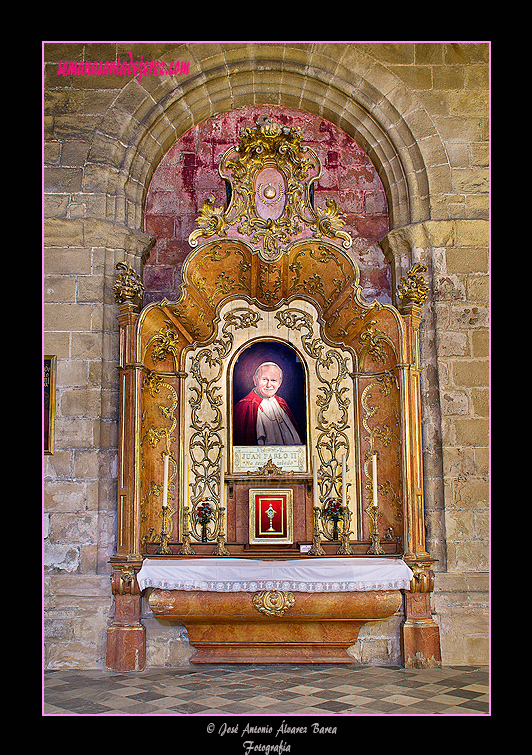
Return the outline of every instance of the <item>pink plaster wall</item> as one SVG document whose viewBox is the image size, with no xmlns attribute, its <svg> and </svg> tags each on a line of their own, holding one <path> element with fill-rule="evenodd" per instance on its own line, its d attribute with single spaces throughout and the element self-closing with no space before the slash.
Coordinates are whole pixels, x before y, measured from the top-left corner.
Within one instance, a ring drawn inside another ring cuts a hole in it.
<svg viewBox="0 0 532 755">
<path fill-rule="evenodd" d="M 221 156 L 229 147 L 237 143 L 240 129 L 245 126 L 254 126 L 259 115 L 266 113 L 283 125 L 302 127 L 304 143 L 313 148 L 322 162 L 323 173 L 315 187 L 314 205 L 325 208 L 325 199 L 334 198 L 343 212 L 347 231 L 353 236 L 353 245 L 350 251 L 360 267 L 363 294 L 370 300 L 377 299 L 382 302 L 391 302 L 391 281 L 389 267 L 377 242 L 389 231 L 387 203 L 383 186 L 377 173 L 366 154 L 350 137 L 326 120 L 298 110 L 269 106 L 258 106 L 239 109 L 213 117 L 190 130 L 168 151 L 155 171 L 148 191 L 145 209 L 145 231 L 158 239 L 144 268 L 145 304 L 165 297 L 172 301 L 178 299 L 182 264 L 192 250 L 188 243 L 188 236 L 196 226 L 195 221 L 204 200 L 213 193 L 217 206 L 226 203 L 225 185 L 218 173 L 218 163 Z"/>
</svg>

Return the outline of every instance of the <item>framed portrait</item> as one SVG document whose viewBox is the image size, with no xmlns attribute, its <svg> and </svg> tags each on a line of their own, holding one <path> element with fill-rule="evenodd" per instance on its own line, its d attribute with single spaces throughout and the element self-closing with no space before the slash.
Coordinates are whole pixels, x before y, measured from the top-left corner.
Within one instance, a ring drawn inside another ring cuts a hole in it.
<svg viewBox="0 0 532 755">
<path fill-rule="evenodd" d="M 252 342 L 241 352 L 234 366 L 232 378 L 232 433 L 234 446 L 289 446 L 293 447 L 306 445 L 307 421 L 307 403 L 305 370 L 302 362 L 294 349 L 283 343 L 271 340 Z"/>
<path fill-rule="evenodd" d="M 293 489 L 249 489 L 249 544 L 291 544 L 293 540 Z"/>
<path fill-rule="evenodd" d="M 53 454 L 54 450 L 55 401 L 56 369 L 56 356 L 50 356 L 44 355 L 43 383 L 43 410 L 44 414 L 43 419 L 44 451 L 45 454 Z"/>
</svg>

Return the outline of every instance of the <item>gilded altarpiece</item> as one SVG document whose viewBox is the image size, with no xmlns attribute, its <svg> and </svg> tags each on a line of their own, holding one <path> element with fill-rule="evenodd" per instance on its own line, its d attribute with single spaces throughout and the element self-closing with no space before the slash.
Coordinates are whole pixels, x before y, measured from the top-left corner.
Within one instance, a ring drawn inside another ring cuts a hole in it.
<svg viewBox="0 0 532 755">
<path fill-rule="evenodd" d="M 363 300 L 357 266 L 348 250 L 352 240 L 342 229 L 341 211 L 331 199 L 325 210 L 313 207 L 310 188 L 321 172 L 318 158 L 301 145 L 301 135 L 265 120 L 243 134 L 239 148 L 221 158 L 220 176 L 231 183 L 231 200 L 226 211 L 207 200 L 189 241 L 194 249 L 184 264 L 182 294 L 178 302 L 164 300 L 140 309 L 141 279 L 121 262 L 115 291 L 121 329 L 120 459 L 117 552 L 113 559 L 113 593 L 131 598 L 133 604 L 118 603 L 108 651 L 108 666 L 127 669 L 131 654 L 141 652 L 140 615 L 134 618 L 139 595 L 134 576 L 144 557 L 201 558 L 232 555 L 265 558 L 312 558 L 316 556 L 402 556 L 414 571 L 412 593 L 416 593 L 416 616 L 407 614 L 403 633 L 405 661 L 426 652 L 438 663 L 437 628 L 430 618 L 431 560 L 424 543 L 418 332 L 427 287 L 418 265 L 398 287 L 399 308 Z M 305 431 L 298 447 L 301 458 L 294 468 L 284 469 L 279 456 L 267 458 L 268 448 L 259 449 L 264 465 L 245 471 L 236 463 L 233 420 L 233 371 L 239 355 L 250 345 L 262 342 L 280 344 L 291 350 L 302 365 L 306 410 Z M 290 490 L 290 536 L 280 544 L 256 545 L 249 533 L 249 492 L 255 489 Z M 120 630 L 127 627 L 138 633 L 128 650 L 121 650 Z M 163 472 L 166 455 L 168 474 L 166 507 L 163 503 Z M 374 496 L 372 470 L 375 459 L 378 471 L 378 488 Z M 423 617 L 419 613 L 419 593 L 424 597 Z"/>
</svg>

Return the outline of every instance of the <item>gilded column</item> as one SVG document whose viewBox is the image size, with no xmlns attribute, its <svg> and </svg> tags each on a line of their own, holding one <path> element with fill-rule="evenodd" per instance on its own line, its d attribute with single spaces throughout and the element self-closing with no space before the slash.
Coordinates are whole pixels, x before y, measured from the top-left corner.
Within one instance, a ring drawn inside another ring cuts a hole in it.
<svg viewBox="0 0 532 755">
<path fill-rule="evenodd" d="M 106 667 L 111 670 L 124 671 L 142 670 L 145 666 L 145 627 L 140 623 L 142 598 L 135 576 L 143 564 L 140 552 L 140 481 L 138 472 L 140 468 L 140 446 L 139 442 L 141 405 L 140 394 L 143 372 L 136 360 L 136 328 L 143 286 L 137 273 L 124 263 L 118 263 L 115 268 L 120 271 L 114 287 L 115 298 L 119 309 L 120 341 L 119 367 L 120 373 L 119 437 L 118 462 L 117 539 L 116 551 L 110 560 L 112 566 L 111 585 L 115 603 L 114 620 L 107 633 L 107 646 Z"/>
<path fill-rule="evenodd" d="M 416 302 L 404 299 L 400 309 L 405 325 L 405 362 L 400 369 L 404 410 L 403 433 L 403 472 L 405 507 L 405 558 L 429 558 L 425 545 L 424 506 L 421 427 L 422 423 L 421 410 L 419 328 L 422 320 L 421 313 L 421 294 Z M 413 270 L 422 266 L 414 266 Z"/>
<path fill-rule="evenodd" d="M 404 453 L 403 462 L 404 502 L 405 521 L 404 526 L 405 546 L 403 558 L 414 572 L 409 591 L 405 593 L 405 618 L 401 630 L 401 649 L 403 666 L 417 668 L 441 666 L 441 658 L 439 629 L 432 617 L 430 595 L 434 587 L 434 573 L 431 568 L 434 562 L 426 550 L 423 481 L 422 446 L 421 429 L 422 425 L 420 380 L 421 366 L 420 361 L 419 330 L 422 319 L 421 310 L 427 296 L 428 286 L 421 274 L 428 269 L 422 264 L 415 264 L 401 281 L 396 291 L 401 302 L 399 308 L 405 324 L 405 346 L 404 363 L 400 369 L 404 405 L 403 442 Z"/>
<path fill-rule="evenodd" d="M 125 364 L 120 364 L 119 442 L 118 496 L 117 507 L 117 555 L 124 556 L 138 560 L 140 556 L 139 522 L 140 482 L 138 471 L 140 467 L 140 445 L 139 440 L 141 416 L 141 387 L 144 373 L 141 366 L 128 360 Z M 122 305 L 122 310 L 119 317 L 121 338 L 124 333 L 124 351 L 130 350 L 135 337 L 135 327 L 138 314 L 122 311 L 126 305 Z"/>
</svg>

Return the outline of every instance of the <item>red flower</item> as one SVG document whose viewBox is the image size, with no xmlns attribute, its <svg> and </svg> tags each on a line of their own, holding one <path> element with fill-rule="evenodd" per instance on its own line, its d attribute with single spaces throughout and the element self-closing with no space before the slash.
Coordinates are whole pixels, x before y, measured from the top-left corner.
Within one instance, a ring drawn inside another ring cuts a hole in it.
<svg viewBox="0 0 532 755">
<path fill-rule="evenodd" d="M 196 510 L 198 521 L 202 525 L 206 523 L 213 518 L 213 513 L 210 505 L 207 501 L 199 505 Z"/>
<path fill-rule="evenodd" d="M 325 506 L 324 512 L 326 517 L 338 521 L 342 514 L 342 508 L 341 501 L 334 499 L 330 499 Z"/>
</svg>

